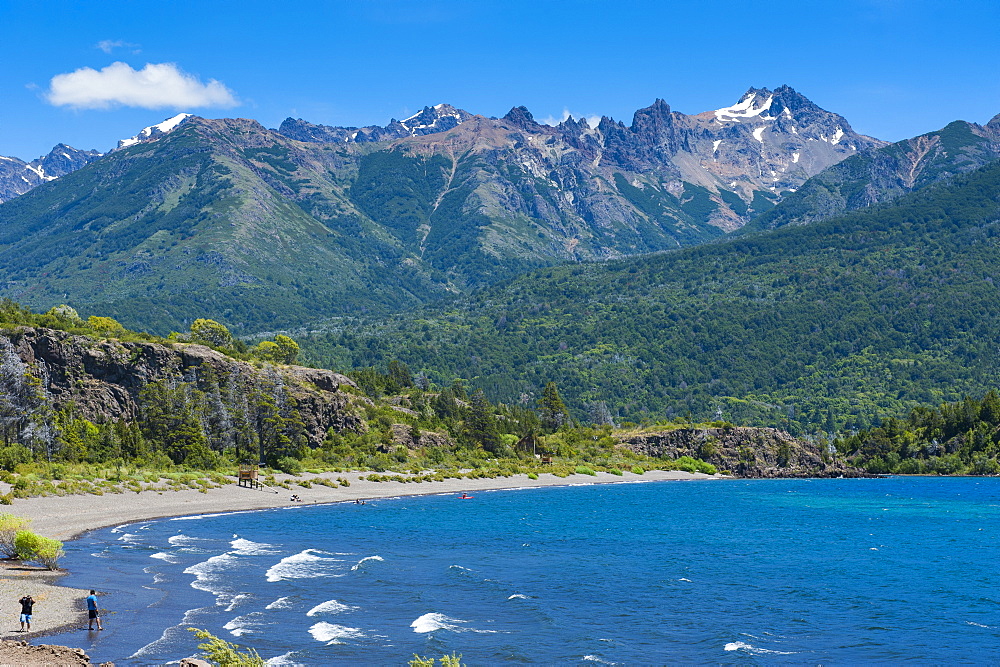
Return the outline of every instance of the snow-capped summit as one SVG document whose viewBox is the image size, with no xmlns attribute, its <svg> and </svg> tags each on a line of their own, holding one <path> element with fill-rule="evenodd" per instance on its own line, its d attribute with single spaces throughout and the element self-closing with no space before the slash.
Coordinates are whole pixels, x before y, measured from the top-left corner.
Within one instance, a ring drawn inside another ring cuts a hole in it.
<svg viewBox="0 0 1000 667">
<path fill-rule="evenodd" d="M 194 114 L 188 113 L 180 113 L 158 124 L 147 127 L 142 130 L 136 135 L 128 139 L 119 140 L 116 150 L 128 147 L 136 144 L 154 140 L 174 129 Z"/>
<path fill-rule="evenodd" d="M 419 112 L 399 122 L 411 136 L 416 136 L 434 133 L 448 130 L 471 118 L 472 114 L 447 104 L 438 104 L 433 107 L 426 107 Z"/>
</svg>

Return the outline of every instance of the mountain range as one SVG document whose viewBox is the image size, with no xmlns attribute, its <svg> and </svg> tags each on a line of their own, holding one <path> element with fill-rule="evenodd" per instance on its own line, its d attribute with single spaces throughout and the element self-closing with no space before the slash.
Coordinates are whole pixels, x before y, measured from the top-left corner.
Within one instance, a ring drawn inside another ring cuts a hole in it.
<svg viewBox="0 0 1000 667">
<path fill-rule="evenodd" d="M 1000 369 L 1000 297 L 995 288 L 1000 215 L 1000 118 L 981 125 L 962 121 L 893 145 L 857 134 L 847 122 L 784 85 L 776 90 L 750 89 L 735 105 L 695 115 L 677 113 L 661 100 L 635 112 L 630 126 L 609 118 L 539 124 L 523 106 L 493 119 L 440 104 L 384 127 L 338 128 L 288 118 L 275 130 L 248 119 L 206 119 L 184 113 L 144 129 L 107 154 L 54 178 L 43 163 L 45 181 L 0 206 L 0 293 L 42 310 L 63 303 L 149 331 L 185 330 L 198 316 L 215 318 L 242 335 L 282 328 L 294 333 L 309 361 L 331 368 L 381 367 L 398 358 L 443 386 L 460 376 L 498 400 L 532 402 L 549 380 L 556 380 L 577 416 L 592 409 L 603 419 L 638 420 L 689 414 L 802 429 L 857 429 L 913 406 L 984 392 Z"/>
<path fill-rule="evenodd" d="M 662 99 L 635 113 L 630 126 L 606 117 L 595 124 L 569 118 L 556 126 L 538 124 L 526 109 L 517 106 L 502 118 L 486 118 L 441 104 L 382 128 L 335 128 L 289 119 L 276 131 L 244 118 L 211 120 L 183 114 L 146 129 L 86 167 L 45 184 L 0 206 L 0 266 L 6 279 L 1 293 L 38 308 L 65 302 L 119 317 L 129 325 L 150 329 L 178 328 L 209 311 L 241 332 L 285 326 L 336 314 L 397 310 L 509 278 L 531 268 L 568 262 L 612 259 L 703 243 L 739 228 L 823 170 L 857 153 L 882 147 L 885 143 L 855 133 L 843 117 L 823 110 L 786 85 L 775 90 L 749 89 L 735 105 L 693 116 L 674 112 Z"/>
</svg>

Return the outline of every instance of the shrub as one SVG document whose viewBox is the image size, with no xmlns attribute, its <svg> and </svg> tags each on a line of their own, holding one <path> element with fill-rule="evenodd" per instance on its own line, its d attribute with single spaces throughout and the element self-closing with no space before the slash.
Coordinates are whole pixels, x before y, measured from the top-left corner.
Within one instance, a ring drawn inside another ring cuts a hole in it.
<svg viewBox="0 0 1000 667">
<path fill-rule="evenodd" d="M 538 474 L 534 472 L 529 472 L 527 476 L 528 476 L 529 479 L 536 480 L 538 479 Z"/>
<path fill-rule="evenodd" d="M 587 475 L 596 476 L 596 472 L 587 466 L 580 465 L 575 468 L 576 474 L 582 474 Z"/>
<path fill-rule="evenodd" d="M 0 551 L 6 558 L 16 558 L 18 553 L 15 544 L 15 539 L 19 531 L 25 530 L 30 526 L 31 520 L 13 515 L 9 513 L 0 513 Z"/>
<path fill-rule="evenodd" d="M 233 644 L 215 636 L 206 631 L 195 628 L 188 628 L 198 639 L 207 640 L 197 646 L 205 653 L 206 658 L 212 663 L 228 667 L 263 667 L 266 663 L 253 648 L 248 648 L 245 652 L 241 652 L 239 645 Z"/>
<path fill-rule="evenodd" d="M 631 468 L 631 472 L 634 474 L 639 475 L 643 475 L 645 471 L 641 466 L 636 465 Z"/>
<path fill-rule="evenodd" d="M 64 554 L 62 543 L 57 540 L 41 536 L 27 530 L 22 530 L 17 532 L 14 543 L 18 558 L 22 560 L 38 562 L 50 570 L 56 570 L 59 558 Z"/>
<path fill-rule="evenodd" d="M 280 457 L 274 466 L 279 470 L 287 474 L 298 475 L 302 473 L 304 469 L 302 463 L 297 459 L 290 457 Z"/>
<path fill-rule="evenodd" d="M 607 471 L 611 474 L 618 476 L 622 476 L 623 475 L 623 471 L 618 468 L 612 468 Z"/>
</svg>

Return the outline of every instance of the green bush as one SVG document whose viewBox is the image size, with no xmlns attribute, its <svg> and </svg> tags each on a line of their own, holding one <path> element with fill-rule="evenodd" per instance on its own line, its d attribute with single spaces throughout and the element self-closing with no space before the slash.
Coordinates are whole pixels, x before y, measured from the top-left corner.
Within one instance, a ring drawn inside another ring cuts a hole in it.
<svg viewBox="0 0 1000 667">
<path fill-rule="evenodd" d="M 538 479 L 538 474 L 534 472 L 529 472 L 527 476 L 528 476 L 529 479 L 536 480 Z"/>
<path fill-rule="evenodd" d="M 643 475 L 645 471 L 641 466 L 636 465 L 631 468 L 631 472 L 634 474 L 639 475 Z"/>
<path fill-rule="evenodd" d="M 44 537 L 27 530 L 19 530 L 15 537 L 14 544 L 17 556 L 20 560 L 39 562 L 50 570 L 56 570 L 59 558 L 64 554 L 61 541 Z"/>
<path fill-rule="evenodd" d="M 16 558 L 18 554 L 15 544 L 15 539 L 19 531 L 24 531 L 30 526 L 31 520 L 13 515 L 9 513 L 0 513 L 0 553 L 9 558 Z"/>
<path fill-rule="evenodd" d="M 622 476 L 624 472 L 620 469 L 615 467 L 616 468 L 610 468 L 608 471 L 609 473 L 618 476 Z"/>
<path fill-rule="evenodd" d="M 280 457 L 275 464 L 275 468 L 287 474 L 296 475 L 301 474 L 304 470 L 302 463 L 297 459 L 290 457 Z"/>
<path fill-rule="evenodd" d="M 195 628 L 187 628 L 199 639 L 206 640 L 197 647 L 204 652 L 207 659 L 214 664 L 224 667 L 263 667 L 266 663 L 253 648 L 248 648 L 245 652 L 241 652 L 239 645 L 233 644 L 215 636 L 206 631 Z"/>
<path fill-rule="evenodd" d="M 587 475 L 596 476 L 596 472 L 587 466 L 580 465 L 575 467 L 575 474 L 582 474 Z"/>
</svg>

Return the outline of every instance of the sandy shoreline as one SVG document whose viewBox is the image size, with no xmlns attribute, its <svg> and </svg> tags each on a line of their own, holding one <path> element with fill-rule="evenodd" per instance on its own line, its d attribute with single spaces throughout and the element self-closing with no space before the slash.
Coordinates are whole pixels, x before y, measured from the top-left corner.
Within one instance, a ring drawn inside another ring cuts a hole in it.
<svg viewBox="0 0 1000 667">
<path fill-rule="evenodd" d="M 45 536 L 67 541 L 95 529 L 159 518 L 353 501 L 359 499 L 454 493 L 523 488 L 675 480 L 723 479 L 702 474 L 673 471 L 649 471 L 640 476 L 627 471 L 621 476 L 601 472 L 595 476 L 576 474 L 563 478 L 544 473 L 534 480 L 523 474 L 506 477 L 479 479 L 448 479 L 438 482 L 375 482 L 359 479 L 369 473 L 325 473 L 321 475 L 277 476 L 278 481 L 288 481 L 293 489 L 251 489 L 234 483 L 202 492 L 198 490 L 125 492 L 121 494 L 54 496 L 15 499 L 13 505 L 2 510 L 32 520 L 32 530 Z M 54 573 L 13 562 L 3 562 L 0 571 L 0 607 L 7 614 L 0 622 L 0 639 L 29 639 L 67 629 L 86 627 L 87 621 L 82 601 L 89 591 L 58 586 L 57 581 L 64 573 Z M 18 633 L 19 598 L 26 593 L 36 598 L 31 633 Z M 309 489 L 295 483 L 320 478 L 333 479 L 348 478 L 350 486 L 333 488 L 315 484 Z M 302 502 L 289 501 L 294 493 Z"/>
</svg>

